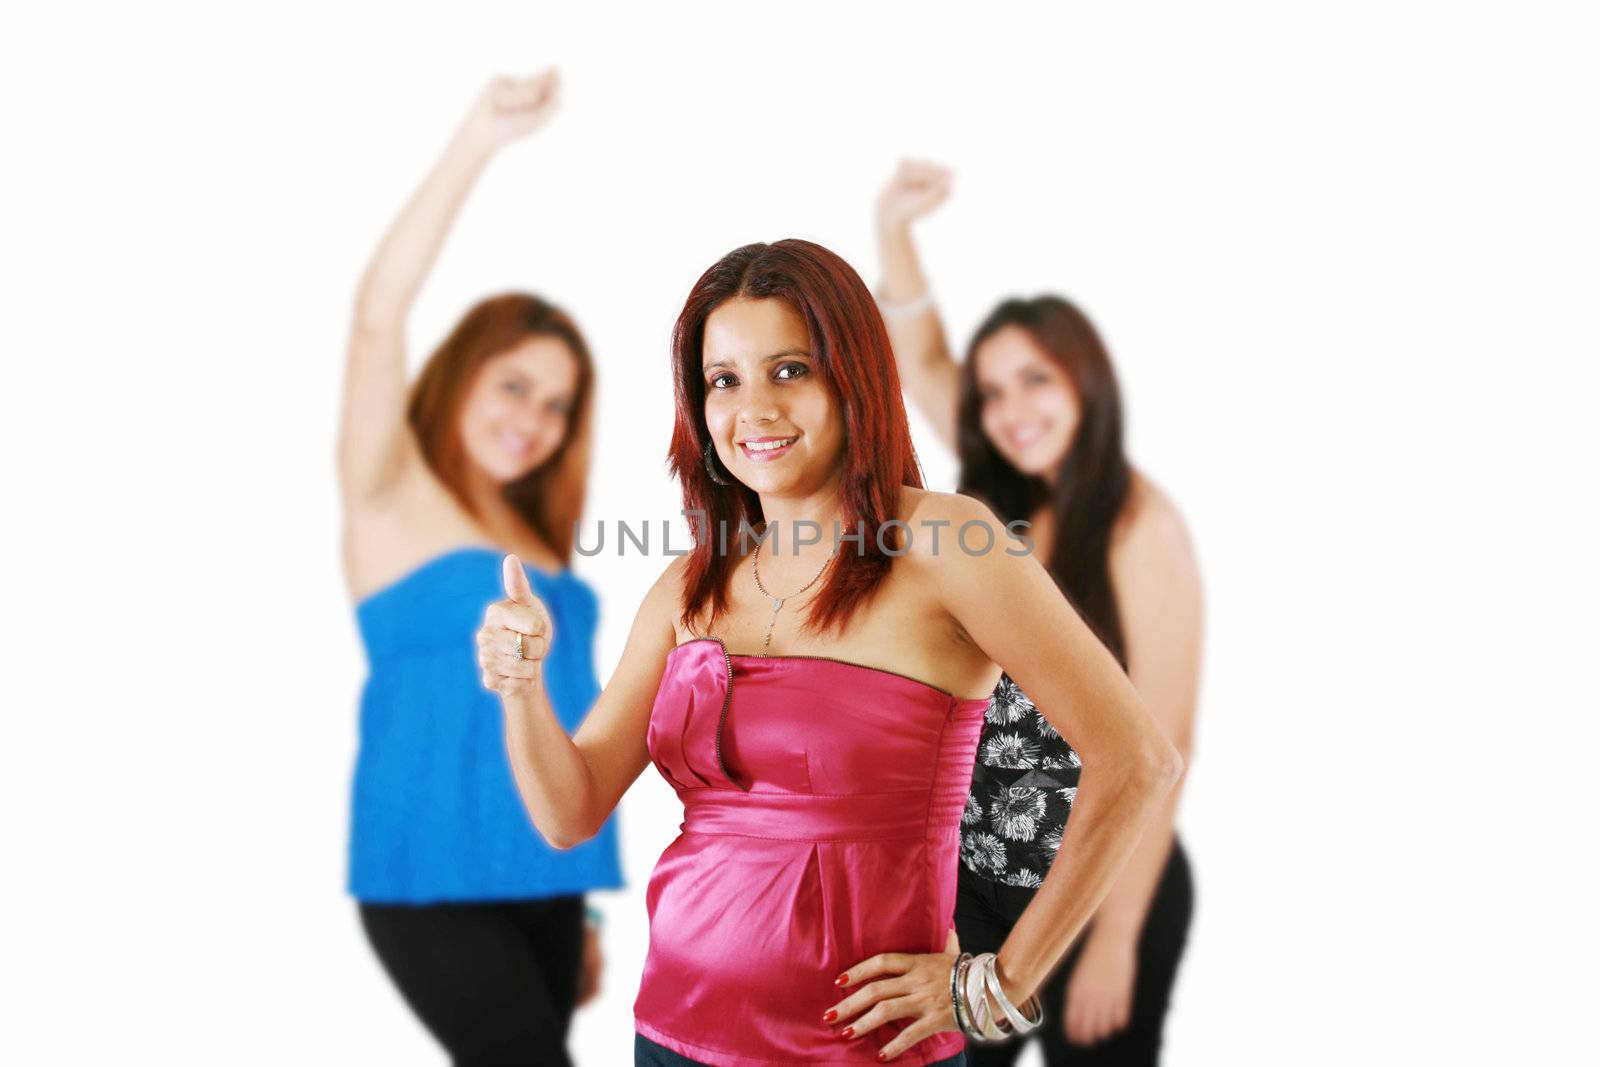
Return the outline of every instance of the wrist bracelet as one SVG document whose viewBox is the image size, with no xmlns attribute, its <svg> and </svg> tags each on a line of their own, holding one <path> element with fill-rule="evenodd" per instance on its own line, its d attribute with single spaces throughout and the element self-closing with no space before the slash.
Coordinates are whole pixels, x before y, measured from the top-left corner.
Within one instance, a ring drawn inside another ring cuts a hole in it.
<svg viewBox="0 0 1600 1067">
<path fill-rule="evenodd" d="M 963 953 L 952 970 L 952 994 L 957 1022 L 963 1033 L 977 1043 L 996 1043 L 1027 1033 L 1041 1025 L 1043 1018 L 1042 1006 L 1035 995 L 1030 995 L 1020 1011 L 1009 999 L 999 979 L 996 954 L 984 953 L 974 956 Z M 992 1005 L 999 1005 L 999 1015 L 995 1014 Z"/>
<path fill-rule="evenodd" d="M 969 1025 L 961 992 L 961 980 L 972 957 L 970 953 L 962 952 L 952 964 L 950 986 L 950 992 L 954 1015 L 959 1029 L 964 1033 L 968 1032 Z"/>
<path fill-rule="evenodd" d="M 922 294 L 912 300 L 901 302 L 887 300 L 881 297 L 875 298 L 883 318 L 890 320 L 903 320 L 913 318 L 931 309 L 934 305 L 934 298 L 930 289 L 925 289 Z"/>
<path fill-rule="evenodd" d="M 983 971 L 983 980 L 986 996 L 1000 1007 L 1004 1020 L 1001 1028 L 1011 1034 L 1022 1035 L 1038 1027 L 1043 1021 L 1042 1006 L 1035 995 L 1030 995 L 1025 1002 L 1021 1011 L 1013 1004 L 1005 992 L 998 974 L 998 957 L 988 954 Z M 1030 1008 L 1032 1018 L 1027 1017 L 1023 1012 Z"/>
<path fill-rule="evenodd" d="M 979 1043 L 993 1043 L 1002 1041 L 1009 1035 L 996 1024 L 987 998 L 984 977 L 986 959 L 993 957 L 989 952 L 974 957 L 964 975 L 963 994 L 971 1026 L 969 1036 Z"/>
</svg>

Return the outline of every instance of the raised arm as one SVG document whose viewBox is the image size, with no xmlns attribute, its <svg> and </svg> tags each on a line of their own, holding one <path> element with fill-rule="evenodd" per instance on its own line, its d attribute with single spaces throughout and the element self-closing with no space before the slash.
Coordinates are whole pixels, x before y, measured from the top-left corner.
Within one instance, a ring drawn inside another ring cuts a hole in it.
<svg viewBox="0 0 1600 1067">
<path fill-rule="evenodd" d="M 1038 890 L 999 951 L 999 974 L 1016 1005 L 1042 985 L 1114 884 L 1181 773 L 1183 758 L 1117 663 L 1071 607 L 1034 555 L 1012 556 L 998 549 L 980 556 L 949 553 L 936 566 L 942 600 L 969 637 L 1015 680 L 1055 729 L 1071 739 L 1083 762 L 1079 787 L 1059 853 Z M 1001 526 L 984 505 L 964 497 L 942 497 L 954 527 L 975 519 Z"/>
<path fill-rule="evenodd" d="M 906 160 L 878 195 L 876 218 L 881 273 L 878 294 L 904 389 L 949 447 L 955 448 L 960 371 L 951 353 L 918 256 L 911 230 L 914 220 L 936 208 L 948 197 L 952 173 L 934 164 Z"/>
<path fill-rule="evenodd" d="M 1145 486 L 1126 531 L 1112 547 L 1111 570 L 1126 637 L 1130 680 L 1188 765 L 1191 754 L 1199 680 L 1203 620 L 1200 576 L 1187 531 L 1175 507 L 1153 487 Z M 1125 1028 L 1130 1020 L 1137 969 L 1138 945 L 1149 908 L 1173 846 L 1176 814 L 1182 785 L 1181 779 L 1145 830 L 1138 847 L 1096 912 L 1065 997 L 1069 1010 L 1064 1018 L 1068 1038 L 1082 1045 L 1099 1041 Z"/>
<path fill-rule="evenodd" d="M 346 505 L 375 496 L 393 485 L 410 460 L 421 457 L 405 424 L 406 368 L 405 321 L 416 294 L 432 266 L 455 217 L 486 163 L 500 147 L 541 127 L 556 107 L 556 73 L 548 71 L 527 79 L 497 78 L 481 92 L 439 159 L 384 236 L 364 274 L 358 290 L 348 348 L 338 453 L 341 489 Z"/>
<path fill-rule="evenodd" d="M 536 828 L 554 848 L 570 848 L 593 837 L 649 762 L 646 739 L 651 707 L 674 637 L 671 621 L 677 602 L 675 568 L 669 568 L 642 603 L 615 673 L 574 736 L 568 737 L 551 707 L 542 682 L 542 661 L 551 641 L 561 637 L 552 633 L 548 614 L 529 587 L 520 562 L 512 555 L 503 565 L 507 599 L 490 605 L 476 639 L 484 685 L 502 697 L 506 745 L 516 785 Z M 523 659 L 514 652 L 518 633 L 523 635 Z"/>
</svg>

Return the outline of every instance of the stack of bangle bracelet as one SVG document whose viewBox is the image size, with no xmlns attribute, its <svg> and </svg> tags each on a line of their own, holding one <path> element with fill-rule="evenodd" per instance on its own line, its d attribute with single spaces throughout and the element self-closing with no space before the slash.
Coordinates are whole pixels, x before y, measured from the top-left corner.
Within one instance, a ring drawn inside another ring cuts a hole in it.
<svg viewBox="0 0 1600 1067">
<path fill-rule="evenodd" d="M 962 953 L 951 970 L 951 996 L 956 1019 L 962 1032 L 978 1043 L 1000 1042 L 1026 1033 L 1038 1027 L 1043 1021 L 1042 1007 L 1036 996 L 1030 995 L 1020 1011 L 1006 996 L 996 971 L 997 957 L 992 953 Z M 996 1016 L 990 1002 L 999 1007 L 1001 1013 Z"/>
</svg>

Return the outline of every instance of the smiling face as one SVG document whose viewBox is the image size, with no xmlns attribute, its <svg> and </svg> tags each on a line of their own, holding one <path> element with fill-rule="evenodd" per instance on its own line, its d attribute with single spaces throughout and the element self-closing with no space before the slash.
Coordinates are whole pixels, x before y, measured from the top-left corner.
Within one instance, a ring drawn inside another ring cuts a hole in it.
<svg viewBox="0 0 1600 1067">
<path fill-rule="evenodd" d="M 981 401 L 981 423 L 986 436 L 1005 460 L 1024 474 L 1048 479 L 1053 476 L 1070 448 L 1081 417 L 1080 399 L 1066 372 L 1022 327 L 1008 324 L 983 341 L 974 354 L 976 380 Z"/>
<path fill-rule="evenodd" d="M 706 319 L 702 349 L 706 424 L 721 464 L 741 483 L 760 494 L 795 497 L 817 493 L 838 477 L 842 462 L 845 429 L 840 409 L 822 379 L 803 319 L 785 300 L 735 298 L 720 305 Z"/>
<path fill-rule="evenodd" d="M 579 364 L 567 345 L 558 338 L 536 335 L 487 360 L 479 370 L 462 405 L 458 428 L 468 462 L 499 483 L 511 483 L 538 468 L 554 454 L 567 435 L 579 382 Z"/>
</svg>

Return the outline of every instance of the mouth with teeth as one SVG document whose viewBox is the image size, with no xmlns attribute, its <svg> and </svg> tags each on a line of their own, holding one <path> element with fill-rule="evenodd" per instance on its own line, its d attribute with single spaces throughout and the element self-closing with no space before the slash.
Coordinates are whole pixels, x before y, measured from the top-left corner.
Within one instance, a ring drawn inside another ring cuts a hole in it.
<svg viewBox="0 0 1600 1067">
<path fill-rule="evenodd" d="M 737 443 L 743 457 L 756 462 L 770 462 L 779 458 L 787 452 L 798 439 L 798 435 L 784 437 L 763 437 L 746 439 Z"/>
<path fill-rule="evenodd" d="M 1044 437 L 1046 428 L 1042 425 L 1035 425 L 1012 430 L 1008 435 L 1010 445 L 1014 451 L 1023 451 Z"/>
<path fill-rule="evenodd" d="M 522 460 L 533 450 L 533 438 L 511 431 L 503 431 L 499 436 L 499 445 L 504 452 L 515 459 Z"/>
</svg>

